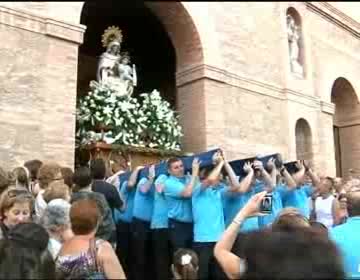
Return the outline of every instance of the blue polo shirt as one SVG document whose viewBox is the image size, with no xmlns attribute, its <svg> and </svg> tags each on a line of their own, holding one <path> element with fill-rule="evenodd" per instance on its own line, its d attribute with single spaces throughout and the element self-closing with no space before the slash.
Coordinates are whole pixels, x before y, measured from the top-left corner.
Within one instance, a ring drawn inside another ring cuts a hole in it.
<svg viewBox="0 0 360 280">
<path fill-rule="evenodd" d="M 245 193 L 232 193 L 228 192 L 224 194 L 224 209 L 225 221 L 226 227 L 230 225 L 233 220 L 242 207 L 246 204 L 251 197 L 257 193 L 261 192 L 263 190 L 264 186 L 263 182 L 256 180 L 254 185 L 250 187 L 249 191 Z M 256 230 L 259 228 L 258 217 L 252 217 L 245 220 L 242 224 L 239 230 L 241 232 L 247 232 Z"/>
<path fill-rule="evenodd" d="M 298 209 L 305 217 L 309 218 L 310 216 L 310 206 L 308 200 L 308 199 L 313 193 L 313 186 L 309 184 L 305 184 L 293 190 L 288 192 L 284 197 L 283 200 L 283 207 L 294 207 Z"/>
<path fill-rule="evenodd" d="M 134 202 L 133 216 L 138 219 L 148 222 L 150 222 L 152 217 L 153 208 L 154 202 L 154 184 L 152 184 L 149 190 L 145 193 L 144 194 L 141 190 L 142 185 L 143 185 L 148 182 L 148 178 L 144 177 L 139 181 L 137 185 L 135 197 Z"/>
<path fill-rule="evenodd" d="M 203 187 L 200 182 L 199 182 L 193 191 L 192 200 L 192 208 L 194 223 L 194 242 L 217 242 L 221 236 L 225 229 L 225 228 L 222 199 L 222 193 L 227 190 L 227 186 L 221 183 L 215 186 L 211 186 Z"/>
<path fill-rule="evenodd" d="M 153 210 L 151 222 L 151 229 L 155 229 L 168 228 L 168 208 L 167 201 L 165 198 L 164 192 L 160 193 L 156 190 L 156 186 L 159 184 L 163 184 L 164 185 L 168 177 L 166 175 L 162 174 L 156 179 L 154 183 L 155 187 L 154 201 L 154 205 Z"/>
<path fill-rule="evenodd" d="M 272 192 L 273 197 L 272 202 L 272 212 L 269 214 L 264 216 L 260 216 L 258 217 L 259 223 L 259 228 L 263 228 L 271 224 L 275 220 L 279 213 L 283 208 L 283 204 L 282 201 L 289 191 L 286 185 L 280 184 L 275 187 Z"/>
<path fill-rule="evenodd" d="M 347 277 L 359 279 L 360 277 L 360 221 L 360 216 L 359 216 L 349 218 L 345 224 L 339 225 L 334 227 L 329 230 L 329 235 L 331 239 L 335 242 L 339 249 L 343 257 L 345 270 L 347 275 Z"/>
<path fill-rule="evenodd" d="M 165 187 L 164 191 L 166 199 L 168 202 L 168 218 L 183 222 L 193 223 L 192 207 L 191 198 L 185 198 L 181 196 L 182 191 L 184 190 L 186 186 L 191 180 L 191 176 L 187 175 L 181 178 L 173 177 L 175 176 L 170 175 L 165 182 Z"/>
<path fill-rule="evenodd" d="M 120 192 L 124 200 L 125 206 L 126 206 L 124 212 L 122 212 L 116 209 L 114 209 L 114 215 L 115 223 L 117 223 L 120 221 L 129 223 L 132 221 L 133 215 L 133 211 L 135 194 L 135 190 L 134 188 L 130 189 L 127 188 L 127 185 L 128 181 L 126 181 L 121 185 L 120 190 Z"/>
</svg>

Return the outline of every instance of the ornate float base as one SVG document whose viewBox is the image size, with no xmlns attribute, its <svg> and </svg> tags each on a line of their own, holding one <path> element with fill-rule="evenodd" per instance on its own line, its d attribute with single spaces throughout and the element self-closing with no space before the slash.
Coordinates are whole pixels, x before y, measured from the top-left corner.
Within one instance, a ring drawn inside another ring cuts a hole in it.
<svg viewBox="0 0 360 280">
<path fill-rule="evenodd" d="M 183 156 L 183 153 L 179 151 L 168 151 L 150 148 L 146 148 L 130 146 L 112 144 L 108 144 L 104 142 L 98 142 L 81 147 L 82 154 L 88 152 L 88 159 L 102 158 L 106 162 L 108 169 L 108 175 L 110 175 L 121 170 L 125 171 L 133 169 L 138 166 L 143 165 L 148 165 L 152 164 L 157 163 L 161 160 L 173 157 Z"/>
</svg>

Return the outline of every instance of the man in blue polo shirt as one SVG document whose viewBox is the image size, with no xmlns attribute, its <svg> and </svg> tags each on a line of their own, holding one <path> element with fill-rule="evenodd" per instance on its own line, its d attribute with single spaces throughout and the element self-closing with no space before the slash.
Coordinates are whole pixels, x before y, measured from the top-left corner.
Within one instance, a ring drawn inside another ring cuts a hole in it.
<svg viewBox="0 0 360 280">
<path fill-rule="evenodd" d="M 183 162 L 178 158 L 172 158 L 168 160 L 168 172 L 170 175 L 165 182 L 164 194 L 168 203 L 168 212 L 170 235 L 170 239 L 174 250 L 181 248 L 191 248 L 193 237 L 193 220 L 191 198 L 194 186 L 198 180 L 199 170 L 199 160 L 195 157 L 192 164 L 192 175 L 185 175 Z"/>
<path fill-rule="evenodd" d="M 260 228 L 266 227 L 272 224 L 284 207 L 283 202 L 284 197 L 296 187 L 296 184 L 294 180 L 287 170 L 282 164 L 277 168 L 275 164 L 275 160 L 271 157 L 267 163 L 267 168 L 270 172 L 271 182 L 264 186 L 262 190 L 266 190 L 270 194 L 272 195 L 272 203 L 271 212 L 267 215 L 258 217 L 259 223 Z M 262 170 L 264 169 L 260 163 L 259 168 L 262 173 L 267 171 Z M 284 178 L 284 182 L 280 182 L 280 178 Z M 280 175 L 281 177 L 277 176 Z"/>
<path fill-rule="evenodd" d="M 117 243 L 116 252 L 119 259 L 122 265 L 127 278 L 131 278 L 132 272 L 131 245 L 131 231 L 132 233 L 131 227 L 133 216 L 133 211 L 136 185 L 137 179 L 139 172 L 143 167 L 138 165 L 131 174 L 128 180 L 124 181 L 121 185 L 119 191 L 124 201 L 124 209 L 122 212 L 116 209 L 115 208 L 114 215 L 114 219 L 116 224 L 117 234 Z"/>
<path fill-rule="evenodd" d="M 150 226 L 152 215 L 154 199 L 154 189 L 155 167 L 153 164 L 149 169 L 149 175 L 140 179 L 137 185 L 134 201 L 132 229 L 132 237 L 133 259 L 133 271 L 135 280 L 140 279 L 138 280 L 144 279 L 148 273 L 152 273 L 153 265 L 152 266 L 151 235 L 151 231 Z"/>
<path fill-rule="evenodd" d="M 202 169 L 200 173 L 200 181 L 196 186 L 193 192 L 192 201 L 192 206 L 194 221 L 194 240 L 193 249 L 197 252 L 199 259 L 199 279 L 221 279 L 225 276 L 215 260 L 213 253 L 214 248 L 216 243 L 220 238 L 225 229 L 223 203 L 223 197 L 226 192 L 238 192 L 243 191 L 242 184 L 238 184 L 236 176 L 231 166 L 225 159 L 221 152 L 214 154 L 213 162 L 216 167 L 209 166 Z M 229 178 L 228 184 L 223 182 L 222 171 L 223 169 Z"/>
<path fill-rule="evenodd" d="M 329 233 L 330 237 L 336 244 L 340 250 L 342 254 L 346 273 L 348 277 L 355 279 L 360 279 L 360 211 L 360 188 L 356 188 L 347 193 L 347 208 L 349 216 L 345 224 L 340 225 L 335 227 L 331 229 Z"/>
<path fill-rule="evenodd" d="M 231 223 L 238 212 L 246 203 L 253 195 L 262 190 L 262 184 L 260 180 L 255 180 L 254 175 L 254 170 L 251 163 L 247 161 L 244 165 L 244 170 L 247 175 L 239 181 L 239 186 L 235 189 L 238 191 L 225 192 L 223 196 L 225 223 L 226 227 Z M 259 228 L 258 221 L 258 217 L 253 217 L 246 219 L 238 231 L 246 232 L 256 230 Z"/>
<path fill-rule="evenodd" d="M 156 252 L 154 256 L 155 278 L 159 280 L 167 280 L 171 278 L 170 269 L 171 261 L 172 257 L 170 247 L 168 224 L 168 204 L 165 198 L 164 191 L 165 182 L 169 176 L 162 174 L 157 177 L 154 184 L 155 188 L 154 200 L 154 204 L 151 222 L 152 237 L 153 251 Z"/>
<path fill-rule="evenodd" d="M 296 183 L 296 187 L 291 189 L 291 191 L 287 192 L 283 199 L 283 207 L 294 207 L 298 209 L 302 215 L 309 219 L 310 217 L 310 210 L 309 199 L 313 194 L 316 189 L 316 187 L 320 181 L 318 177 L 307 164 L 306 162 L 302 161 L 298 161 L 297 164 L 298 171 L 292 175 Z M 312 184 L 306 183 L 306 176 L 310 177 Z"/>
</svg>

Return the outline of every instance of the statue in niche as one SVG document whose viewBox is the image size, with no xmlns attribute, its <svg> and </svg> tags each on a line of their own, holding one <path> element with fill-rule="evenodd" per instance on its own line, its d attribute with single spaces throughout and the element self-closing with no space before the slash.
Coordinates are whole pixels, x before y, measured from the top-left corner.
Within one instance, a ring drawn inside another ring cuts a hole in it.
<svg viewBox="0 0 360 280">
<path fill-rule="evenodd" d="M 137 79 L 135 65 L 129 66 L 130 61 L 130 57 L 128 53 L 121 54 L 122 32 L 118 27 L 111 27 L 107 28 L 102 36 L 102 42 L 106 50 L 100 57 L 97 69 L 97 82 L 101 84 L 106 84 L 114 89 L 119 96 L 132 95 L 134 88 L 137 84 Z M 97 83 L 92 83 L 92 86 L 97 86 Z"/>
<path fill-rule="evenodd" d="M 296 24 L 295 20 L 291 15 L 287 15 L 287 31 L 289 47 L 290 64 L 291 68 L 291 72 L 300 76 L 303 77 L 303 67 L 299 61 L 300 57 L 300 46 L 299 42 L 300 38 L 300 27 Z"/>
</svg>

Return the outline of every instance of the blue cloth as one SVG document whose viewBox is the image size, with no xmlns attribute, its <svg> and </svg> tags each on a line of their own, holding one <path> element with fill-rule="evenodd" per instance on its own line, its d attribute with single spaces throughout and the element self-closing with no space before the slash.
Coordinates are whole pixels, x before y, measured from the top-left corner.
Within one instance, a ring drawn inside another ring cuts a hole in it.
<svg viewBox="0 0 360 280">
<path fill-rule="evenodd" d="M 256 179 L 255 185 L 251 186 L 249 191 L 245 193 L 232 193 L 228 192 L 224 194 L 224 211 L 225 221 L 226 227 L 229 226 L 239 211 L 248 201 L 253 195 L 262 191 L 265 185 L 260 181 Z M 259 229 L 258 217 L 252 217 L 245 220 L 242 224 L 239 230 L 241 232 L 247 232 Z"/>
<path fill-rule="evenodd" d="M 212 165 L 212 161 L 213 155 L 220 149 L 216 149 L 201 153 L 191 156 L 179 157 L 183 161 L 184 167 L 185 172 L 191 172 L 193 159 L 197 157 L 201 161 L 200 166 L 200 168 Z M 155 165 L 155 175 L 158 176 L 162 174 L 166 174 L 167 176 L 167 162 L 163 159 L 161 162 Z M 150 166 L 141 169 L 138 176 L 140 179 L 148 176 L 149 172 L 149 168 Z"/>
<path fill-rule="evenodd" d="M 279 155 L 277 154 L 272 154 L 260 158 L 254 157 L 244 159 L 236 160 L 229 162 L 230 165 L 234 171 L 237 176 L 244 177 L 246 176 L 246 172 L 243 170 L 245 162 L 252 162 L 256 159 L 261 161 L 262 162 L 264 167 L 266 167 L 266 165 L 269 159 L 271 158 L 275 158 Z"/>
<path fill-rule="evenodd" d="M 194 221 L 194 242 L 217 242 L 221 236 L 225 229 L 224 216 L 223 212 L 222 197 L 222 193 L 227 190 L 227 186 L 221 183 L 216 186 L 203 187 L 200 182 L 196 186 L 193 192 L 192 199 L 192 209 Z"/>
<path fill-rule="evenodd" d="M 343 257 L 345 270 L 348 277 L 359 279 L 360 277 L 360 235 L 359 237 L 360 229 L 360 216 L 348 218 L 346 224 L 339 225 L 335 227 L 330 229 L 329 234 L 330 238 L 335 242 L 339 249 Z"/>
<path fill-rule="evenodd" d="M 164 185 L 168 177 L 166 175 L 162 174 L 156 179 L 154 183 L 155 187 L 154 201 L 154 205 L 153 210 L 151 222 L 151 229 L 155 229 L 168 228 L 168 206 L 167 201 L 165 198 L 164 192 L 158 192 L 156 188 L 157 185 Z"/>
<path fill-rule="evenodd" d="M 169 176 L 165 182 L 165 187 L 164 191 L 166 199 L 168 202 L 168 217 L 181 222 L 189 222 L 189 223 L 193 222 L 191 198 L 185 198 L 181 196 L 182 191 L 184 190 L 186 185 L 190 182 L 191 176 L 186 175 L 185 177 L 179 178 L 173 176 Z"/>
<path fill-rule="evenodd" d="M 288 192 L 284 197 L 283 200 L 283 207 L 294 207 L 298 209 L 301 213 L 303 215 L 308 218 L 310 218 L 310 206 L 308 200 L 308 199 L 313 193 L 313 189 L 312 185 L 308 184 L 305 184 L 300 187 Z"/>
<path fill-rule="evenodd" d="M 121 221 L 129 223 L 132 221 L 133 215 L 133 211 L 135 194 L 135 190 L 134 188 L 130 189 L 127 188 L 127 181 L 126 181 L 121 185 L 120 192 L 124 200 L 125 205 L 125 209 L 124 212 L 122 212 L 116 209 L 114 209 L 114 215 L 115 223 L 117 223 Z"/>
<path fill-rule="evenodd" d="M 275 220 L 279 213 L 283 208 L 283 204 L 282 201 L 289 191 L 285 185 L 278 185 L 273 189 L 272 194 L 273 198 L 272 199 L 272 210 L 270 214 L 263 216 L 258 217 L 259 223 L 259 228 L 261 228 L 265 227 L 269 225 Z"/>
<path fill-rule="evenodd" d="M 153 209 L 154 201 L 154 184 L 151 185 L 149 190 L 145 193 L 141 191 L 142 186 L 148 182 L 148 178 L 143 177 L 145 178 L 140 179 L 139 183 L 137 184 L 135 197 L 134 202 L 133 216 L 141 220 L 149 222 L 151 221 Z"/>
</svg>

